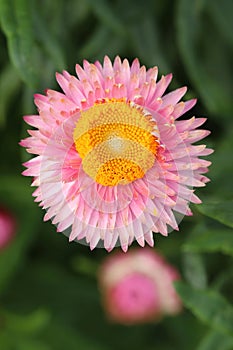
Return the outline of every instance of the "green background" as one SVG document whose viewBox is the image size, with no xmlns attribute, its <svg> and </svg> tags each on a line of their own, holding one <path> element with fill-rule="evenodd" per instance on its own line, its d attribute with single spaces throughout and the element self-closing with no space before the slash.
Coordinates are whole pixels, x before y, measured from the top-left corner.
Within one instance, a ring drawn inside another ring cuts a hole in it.
<svg viewBox="0 0 233 350">
<path fill-rule="evenodd" d="M 233 349 L 233 268 L 232 264 L 233 246 L 233 198 L 232 191 L 233 163 L 232 159 L 233 141 L 233 23 L 232 18 L 233 4 L 232 0 L 178 0 L 174 1 L 106 0 L 0 0 L 0 155 L 0 204 L 12 211 L 16 217 L 18 225 L 16 238 L 6 249 L 0 252 L 0 350 L 127 349 L 164 350 L 177 349 L 220 350 Z M 102 61 L 105 54 L 113 58 L 118 54 L 131 60 L 137 56 L 148 68 L 158 64 L 160 75 L 172 72 L 174 77 L 170 90 L 187 84 L 189 89 L 185 99 L 198 97 L 198 104 L 189 115 L 209 117 L 205 127 L 213 132 L 205 142 L 216 151 L 209 159 L 213 162 L 209 175 L 212 182 L 197 192 L 205 203 L 197 206 L 191 205 L 195 216 L 183 219 L 179 232 L 171 233 L 168 239 L 155 234 L 156 249 L 181 271 L 182 279 L 176 286 L 185 306 L 184 312 L 176 317 L 167 317 L 159 323 L 134 326 L 126 326 L 109 323 L 102 309 L 96 276 L 99 266 L 108 254 L 102 248 L 91 252 L 88 247 L 73 243 L 69 244 L 66 237 L 56 232 L 56 228 L 49 223 L 43 223 L 43 213 L 33 201 L 31 196 L 30 179 L 21 177 L 22 163 L 30 157 L 18 144 L 19 140 L 26 136 L 27 125 L 21 120 L 23 115 L 37 113 L 33 103 L 33 94 L 37 92 L 43 93 L 46 88 L 58 89 L 54 73 L 66 69 L 73 74 L 75 63 L 82 64 L 83 59 Z"/>
</svg>

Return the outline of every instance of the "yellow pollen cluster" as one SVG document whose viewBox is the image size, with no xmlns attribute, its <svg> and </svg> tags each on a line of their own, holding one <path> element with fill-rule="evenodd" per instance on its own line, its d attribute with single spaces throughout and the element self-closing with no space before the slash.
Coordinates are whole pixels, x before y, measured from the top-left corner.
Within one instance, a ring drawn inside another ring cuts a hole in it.
<svg viewBox="0 0 233 350">
<path fill-rule="evenodd" d="M 140 166 L 136 164 L 132 161 L 125 159 L 116 158 L 116 159 L 109 160 L 100 167 L 96 176 L 96 182 L 103 184 L 103 185 L 114 186 L 120 183 L 121 184 L 126 184 L 144 176 L 144 173 Z"/>
<path fill-rule="evenodd" d="M 97 182 L 105 186 L 115 186 L 118 184 L 127 184 L 139 178 L 143 177 L 147 170 L 153 166 L 156 154 L 158 143 L 158 134 L 156 124 L 148 113 L 146 114 L 142 108 L 122 99 L 103 99 L 87 110 L 82 111 L 73 134 L 76 149 L 82 159 L 82 165 L 85 172 Z"/>
</svg>

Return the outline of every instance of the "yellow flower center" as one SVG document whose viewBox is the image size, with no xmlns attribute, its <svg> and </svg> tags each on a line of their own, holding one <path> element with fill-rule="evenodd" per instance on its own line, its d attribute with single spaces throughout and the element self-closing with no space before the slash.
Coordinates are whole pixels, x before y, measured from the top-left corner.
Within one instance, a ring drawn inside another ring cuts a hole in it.
<svg viewBox="0 0 233 350">
<path fill-rule="evenodd" d="M 144 111 L 142 107 L 126 101 L 125 99 L 105 99 L 96 102 L 89 110 L 82 111 L 73 134 L 76 149 L 82 159 L 82 165 L 85 172 L 98 183 L 107 186 L 115 186 L 118 184 L 127 184 L 135 180 L 143 177 L 148 169 L 152 167 L 154 163 L 158 145 L 158 130 L 154 121 L 149 113 Z"/>
</svg>

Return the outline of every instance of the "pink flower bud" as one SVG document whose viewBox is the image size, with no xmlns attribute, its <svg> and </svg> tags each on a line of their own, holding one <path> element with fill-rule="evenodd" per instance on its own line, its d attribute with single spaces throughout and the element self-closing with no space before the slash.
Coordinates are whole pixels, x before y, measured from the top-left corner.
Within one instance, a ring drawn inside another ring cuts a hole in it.
<svg viewBox="0 0 233 350">
<path fill-rule="evenodd" d="M 0 251 L 8 245 L 14 236 L 15 234 L 16 228 L 16 224 L 14 216 L 7 210 L 4 208 L 0 207 Z"/>
<path fill-rule="evenodd" d="M 128 324 L 142 323 L 157 320 L 166 314 L 171 315 L 181 312 L 181 302 L 173 286 L 173 281 L 179 279 L 179 275 L 175 268 L 171 266 L 157 253 L 152 248 L 145 249 L 135 249 L 125 254 L 120 252 L 107 258 L 101 267 L 99 273 L 99 280 L 103 303 L 106 313 L 111 320 L 119 323 Z"/>
</svg>

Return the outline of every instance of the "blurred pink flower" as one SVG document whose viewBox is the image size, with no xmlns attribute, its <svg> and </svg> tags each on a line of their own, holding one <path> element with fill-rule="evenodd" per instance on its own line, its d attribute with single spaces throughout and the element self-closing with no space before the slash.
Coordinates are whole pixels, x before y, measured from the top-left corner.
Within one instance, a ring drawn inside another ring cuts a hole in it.
<svg viewBox="0 0 233 350">
<path fill-rule="evenodd" d="M 114 63 L 106 56 L 103 65 L 98 61 L 92 64 L 84 60 L 83 68 L 76 64 L 76 71 L 78 78 L 65 71 L 61 74 L 57 74 L 57 80 L 64 93 L 48 89 L 45 95 L 35 94 L 35 102 L 40 115 L 25 116 L 25 121 L 37 129 L 28 131 L 31 136 L 21 141 L 21 145 L 37 156 L 24 164 L 27 168 L 23 175 L 35 177 L 32 185 L 38 187 L 33 194 L 42 207 L 47 210 L 44 220 L 52 220 L 59 232 L 64 232 L 67 228 L 70 241 L 86 241 L 92 250 L 100 243 L 109 251 L 119 244 L 125 252 L 134 239 L 143 247 L 146 241 L 152 247 L 154 243 L 152 231 L 167 235 L 170 228 L 178 230 L 178 220 L 174 212 L 184 215 L 192 215 L 188 202 L 201 203 L 200 199 L 194 194 L 193 186 L 203 187 L 209 180 L 205 175 L 211 162 L 200 158 L 213 152 L 204 145 L 192 145 L 208 135 L 209 131 L 197 128 L 205 122 L 205 118 L 178 119 L 195 105 L 196 99 L 179 102 L 188 89 L 183 87 L 164 94 L 172 79 L 172 74 L 165 75 L 157 82 L 158 68 L 154 67 L 148 70 L 135 59 L 130 67 L 128 59 L 115 58 Z"/>
<path fill-rule="evenodd" d="M 107 315 L 113 321 L 125 324 L 132 324 L 158 320 L 164 315 L 173 315 L 179 313 L 182 307 L 181 302 L 173 286 L 173 281 L 179 280 L 179 274 L 176 269 L 167 263 L 160 255 L 150 248 L 142 249 L 138 248 L 130 251 L 126 254 L 120 252 L 107 257 L 100 269 L 98 275 L 103 304 Z"/>
<path fill-rule="evenodd" d="M 16 232 L 16 222 L 14 216 L 6 209 L 2 207 L 0 207 L 0 251 L 4 248 L 10 243 Z"/>
</svg>

